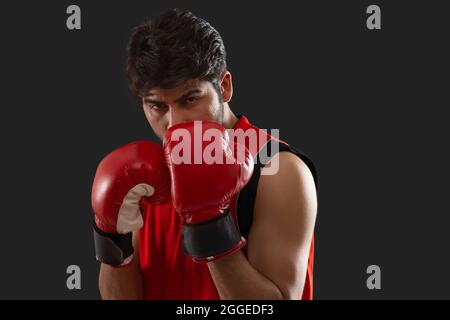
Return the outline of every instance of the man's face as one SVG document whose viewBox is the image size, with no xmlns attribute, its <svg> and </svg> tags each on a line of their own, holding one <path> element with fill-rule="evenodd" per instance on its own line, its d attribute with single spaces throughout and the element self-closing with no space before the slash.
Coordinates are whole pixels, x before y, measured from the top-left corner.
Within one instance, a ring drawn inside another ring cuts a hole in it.
<svg viewBox="0 0 450 320">
<path fill-rule="evenodd" d="M 150 90 L 146 96 L 141 99 L 146 117 L 156 135 L 162 140 L 165 133 L 169 127 L 183 122 L 197 120 L 211 120 L 222 124 L 223 120 L 223 105 L 212 83 L 208 81 L 190 80 L 174 88 L 168 89 L 155 88 Z"/>
</svg>

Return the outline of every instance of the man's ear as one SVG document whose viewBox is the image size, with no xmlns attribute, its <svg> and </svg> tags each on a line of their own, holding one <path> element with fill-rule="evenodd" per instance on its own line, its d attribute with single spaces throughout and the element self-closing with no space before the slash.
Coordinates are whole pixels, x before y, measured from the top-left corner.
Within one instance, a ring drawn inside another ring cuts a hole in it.
<svg viewBox="0 0 450 320">
<path fill-rule="evenodd" d="M 222 93 L 223 103 L 227 103 L 231 100 L 233 92 L 232 77 L 231 73 L 227 70 L 223 73 L 220 83 L 220 89 Z"/>
</svg>

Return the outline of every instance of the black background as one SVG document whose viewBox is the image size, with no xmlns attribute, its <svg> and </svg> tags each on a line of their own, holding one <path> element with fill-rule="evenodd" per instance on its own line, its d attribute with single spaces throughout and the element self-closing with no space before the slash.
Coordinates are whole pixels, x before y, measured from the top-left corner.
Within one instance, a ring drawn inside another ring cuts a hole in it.
<svg viewBox="0 0 450 320">
<path fill-rule="evenodd" d="M 234 112 L 247 115 L 251 121 L 262 128 L 279 128 L 282 138 L 309 155 L 317 165 L 320 179 L 319 210 L 316 230 L 315 299 L 368 299 L 449 298 L 450 268 L 449 254 L 448 153 L 449 33 L 448 12 L 441 1 L 284 1 L 266 3 L 254 1 L 20 1 L 0 4 L 1 136 L 2 200 L 1 231 L 0 298 L 99 299 L 97 284 L 98 264 L 94 259 L 91 225 L 90 189 L 97 162 L 109 151 L 134 139 L 155 139 L 140 108 L 128 90 L 125 75 L 125 47 L 132 27 L 172 7 L 188 9 L 211 23 L 222 35 L 227 49 L 229 68 L 234 78 L 234 95 L 230 105 Z M 366 9 L 371 3 L 381 6 L 382 30 L 371 31 L 366 28 Z M 66 7 L 75 3 L 81 7 L 82 30 L 71 31 L 66 28 Z M 66 267 L 73 263 L 82 269 L 82 290 L 66 289 Z M 366 286 L 366 267 L 372 264 L 380 265 L 382 290 L 369 291 Z"/>
</svg>

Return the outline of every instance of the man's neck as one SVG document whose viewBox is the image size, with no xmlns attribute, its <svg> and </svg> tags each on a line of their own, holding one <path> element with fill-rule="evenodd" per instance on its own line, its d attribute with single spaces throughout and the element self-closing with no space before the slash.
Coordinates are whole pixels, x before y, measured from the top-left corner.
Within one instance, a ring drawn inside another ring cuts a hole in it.
<svg viewBox="0 0 450 320">
<path fill-rule="evenodd" d="M 227 102 L 224 105 L 224 114 L 223 125 L 226 129 L 230 129 L 234 127 L 234 126 L 238 120 L 238 119 L 231 110 Z"/>
</svg>

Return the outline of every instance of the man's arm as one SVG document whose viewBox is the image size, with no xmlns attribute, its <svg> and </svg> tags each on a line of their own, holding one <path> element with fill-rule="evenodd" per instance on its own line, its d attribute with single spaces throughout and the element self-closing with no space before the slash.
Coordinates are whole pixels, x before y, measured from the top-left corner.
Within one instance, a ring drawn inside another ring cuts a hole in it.
<svg viewBox="0 0 450 320">
<path fill-rule="evenodd" d="M 94 214 L 94 243 L 97 260 L 102 262 L 99 277 L 99 287 L 102 298 L 107 299 L 138 299 L 143 298 L 143 283 L 139 265 L 139 250 L 137 233 L 143 224 L 141 201 L 144 196 L 149 205 L 160 205 L 170 201 L 170 176 L 165 160 L 164 152 L 160 146 L 150 141 L 141 140 L 129 143 L 112 151 L 101 160 L 97 168 L 92 187 L 91 201 Z M 133 260 L 133 250 L 135 255 Z"/>
<path fill-rule="evenodd" d="M 247 249 L 247 258 L 241 251 L 221 259 L 208 263 L 209 270 L 222 299 L 299 299 L 304 287 L 310 248 L 317 208 L 316 190 L 312 174 L 304 162 L 295 155 L 287 152 L 280 152 L 279 157 L 279 172 L 274 175 L 261 175 L 258 185 L 252 226 L 249 233 Z"/>
<path fill-rule="evenodd" d="M 134 257 L 132 262 L 128 266 L 117 268 L 102 263 L 101 265 L 99 277 L 99 287 L 102 299 L 109 300 L 115 299 L 122 300 L 138 300 L 144 298 L 143 289 L 143 280 L 139 260 L 139 241 L 137 232 L 133 232 L 133 239 Z"/>
</svg>

